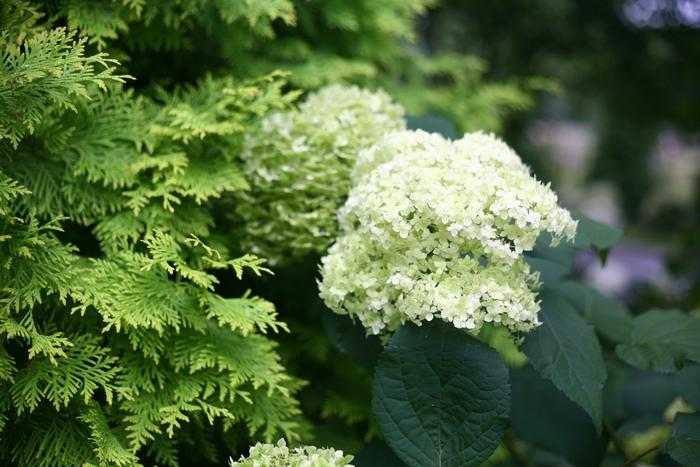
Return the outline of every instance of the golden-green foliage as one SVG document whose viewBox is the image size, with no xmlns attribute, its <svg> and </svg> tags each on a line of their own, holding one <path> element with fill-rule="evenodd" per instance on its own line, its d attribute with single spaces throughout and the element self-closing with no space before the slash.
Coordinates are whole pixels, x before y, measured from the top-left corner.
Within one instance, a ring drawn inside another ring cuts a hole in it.
<svg viewBox="0 0 700 467">
<path fill-rule="evenodd" d="M 212 202 L 228 192 L 248 187 L 235 160 L 243 137 L 253 121 L 270 110 L 284 108 L 296 95 L 282 92 L 283 81 L 278 73 L 250 81 L 208 77 L 193 85 L 141 98 L 118 84 L 124 77 L 114 73 L 115 62 L 102 53 L 88 53 L 85 40 L 62 28 L 38 28 L 30 21 L 28 27 L 2 30 L 0 80 L 0 398 L 0 460 L 25 465 L 133 465 L 148 459 L 177 466 L 181 431 L 212 425 L 225 431 L 239 425 L 253 438 L 298 437 L 302 431 L 295 394 L 302 383 L 288 374 L 280 362 L 276 343 L 265 334 L 288 330 L 271 303 L 252 295 L 224 296 L 217 292 L 220 282 L 266 272 L 262 260 L 249 254 L 235 259 L 209 234 L 215 224 Z M 2 6 L 20 20 L 33 11 L 24 4 Z M 82 237 L 94 235 L 92 245 Z"/>
</svg>

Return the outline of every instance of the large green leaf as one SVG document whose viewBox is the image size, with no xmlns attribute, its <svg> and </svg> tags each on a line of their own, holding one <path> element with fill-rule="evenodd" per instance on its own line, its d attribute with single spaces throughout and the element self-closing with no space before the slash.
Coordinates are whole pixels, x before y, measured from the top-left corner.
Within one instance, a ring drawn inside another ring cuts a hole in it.
<svg viewBox="0 0 700 467">
<path fill-rule="evenodd" d="M 540 271 L 540 280 L 547 286 L 556 286 L 557 283 L 561 281 L 569 274 L 570 270 L 568 267 L 552 260 L 526 255 L 525 259 L 532 270 Z"/>
<path fill-rule="evenodd" d="M 510 392 L 507 369 L 496 351 L 453 327 L 442 323 L 432 323 L 421 327 L 405 324 L 392 339 L 384 352 L 380 355 L 375 375 L 373 401 L 374 411 L 387 443 L 401 459 L 410 466 L 475 466 L 486 460 L 499 444 L 507 423 L 510 401 Z"/>
<path fill-rule="evenodd" d="M 553 382 L 555 386 L 585 410 L 591 417 L 598 433 L 602 427 L 602 390 L 607 376 L 600 346 L 592 327 L 588 325 L 564 299 L 550 291 L 546 290 L 541 293 L 542 307 L 540 315 L 543 324 L 526 336 L 522 349 L 541 376 Z"/>
<path fill-rule="evenodd" d="M 688 361 L 700 362 L 700 319 L 675 309 L 667 310 L 654 309 L 634 318 L 629 340 L 619 345 L 616 350 L 618 356 L 631 365 L 644 369 L 665 372 L 677 371 Z"/>
<path fill-rule="evenodd" d="M 623 230 L 611 226 L 594 221 L 578 211 L 572 211 L 572 215 L 578 222 L 578 226 L 576 236 L 574 243 L 574 248 L 585 249 L 594 248 L 600 255 L 603 262 L 606 260 L 608 250 L 622 238 Z"/>
<path fill-rule="evenodd" d="M 540 278 L 545 285 L 550 285 L 554 286 L 570 274 L 572 270 L 577 250 L 573 248 L 571 244 L 566 242 L 560 242 L 557 246 L 553 247 L 551 245 L 552 236 L 548 233 L 544 233 L 538 237 L 537 241 L 533 250 L 526 253 L 525 258 L 531 268 L 540 272 Z"/>
<path fill-rule="evenodd" d="M 553 286 L 555 292 L 561 294 L 582 316 L 586 322 L 594 326 L 597 332 L 610 341 L 617 343 L 626 341 L 629 337 L 632 324 L 632 315 L 626 307 L 612 298 L 604 296 L 589 286 L 573 281 L 566 281 Z"/>
<path fill-rule="evenodd" d="M 687 466 L 696 466 L 700 465 L 700 413 L 694 413 L 690 414 L 684 413 L 680 413 L 676 415 L 673 423 L 671 439 L 666 444 L 665 449 L 671 456 L 675 460 L 681 464 Z"/>
<path fill-rule="evenodd" d="M 541 378 L 529 365 L 511 372 L 512 394 L 511 422 L 515 435 L 520 439 L 554 454 L 560 455 L 575 465 L 583 467 L 599 465 L 606 449 L 607 440 L 605 436 L 598 435 L 590 418 L 583 409 L 569 399 L 550 382 Z"/>
<path fill-rule="evenodd" d="M 528 255 L 548 260 L 559 264 L 568 269 L 573 267 L 575 258 L 577 251 L 570 242 L 562 241 L 556 246 L 551 246 L 552 237 L 551 234 L 545 232 L 539 236 L 533 249 Z"/>
</svg>

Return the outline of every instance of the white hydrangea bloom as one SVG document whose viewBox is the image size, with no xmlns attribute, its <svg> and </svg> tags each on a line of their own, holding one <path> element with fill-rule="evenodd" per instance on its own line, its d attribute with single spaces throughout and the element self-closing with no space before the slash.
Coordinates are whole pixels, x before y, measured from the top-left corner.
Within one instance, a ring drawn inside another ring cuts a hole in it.
<svg viewBox="0 0 700 467">
<path fill-rule="evenodd" d="M 528 331 L 538 325 L 536 291 L 539 285 L 537 273 L 531 272 L 523 257 L 524 252 L 532 249 L 541 232 L 550 232 L 555 241 L 574 237 L 577 224 L 566 210 L 558 206 L 557 196 L 549 187 L 536 180 L 512 149 L 495 137 L 481 133 L 468 134 L 458 141 L 449 141 L 437 135 L 423 132 L 402 131 L 388 136 L 377 145 L 361 154 L 353 174 L 357 182 L 339 213 L 342 234 L 322 262 L 321 298 L 336 312 L 355 316 L 374 334 L 397 329 L 405 320 L 417 323 L 438 318 L 476 333 L 484 323 L 497 323 L 515 331 Z"/>
<path fill-rule="evenodd" d="M 313 94 L 295 110 L 274 114 L 262 120 L 259 130 L 247 135 L 242 155 L 245 174 L 251 186 L 251 191 L 242 193 L 236 207 L 237 213 L 243 218 L 245 229 L 242 241 L 245 249 L 266 257 L 274 264 L 286 258 L 299 257 L 311 252 L 324 253 L 337 234 L 336 212 L 344 201 L 351 186 L 351 171 L 359 152 L 377 142 L 385 133 L 404 129 L 403 109 L 382 92 L 374 92 L 354 86 L 331 85 Z"/>
<path fill-rule="evenodd" d="M 258 443 L 250 449 L 248 458 L 242 457 L 237 461 L 231 460 L 230 465 L 244 467 L 353 467 L 350 463 L 352 456 L 345 455 L 342 451 L 329 448 L 319 448 L 308 446 L 289 449 L 284 440 L 280 439 L 276 445 Z"/>
</svg>

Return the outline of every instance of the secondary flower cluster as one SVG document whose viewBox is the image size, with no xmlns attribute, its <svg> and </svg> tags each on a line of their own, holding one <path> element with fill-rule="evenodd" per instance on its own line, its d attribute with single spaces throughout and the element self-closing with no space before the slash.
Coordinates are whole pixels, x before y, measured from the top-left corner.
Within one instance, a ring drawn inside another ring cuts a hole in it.
<svg viewBox="0 0 700 467">
<path fill-rule="evenodd" d="M 353 467 L 350 463 L 353 457 L 344 455 L 342 451 L 329 448 L 325 449 L 308 446 L 295 448 L 290 450 L 283 439 L 280 439 L 276 445 L 258 443 L 250 449 L 248 458 L 242 457 L 237 461 L 231 461 L 230 466 L 251 467 Z"/>
<path fill-rule="evenodd" d="M 245 175 L 252 189 L 241 194 L 236 210 L 243 219 L 245 227 L 242 240 L 244 249 L 268 258 L 273 265 L 287 258 L 299 257 L 312 252 L 324 253 L 337 235 L 336 213 L 344 201 L 351 186 L 351 173 L 358 153 L 377 142 L 386 133 L 404 128 L 403 109 L 382 92 L 374 92 L 353 86 L 331 85 L 313 94 L 295 110 L 273 114 L 262 121 L 259 131 L 252 133 L 246 138 L 243 155 Z"/>
<path fill-rule="evenodd" d="M 474 332 L 487 322 L 503 325 L 515 332 L 528 331 L 539 324 L 536 294 L 540 279 L 524 260 L 523 252 L 531 250 L 541 232 L 551 232 L 554 244 L 564 238 L 573 239 L 577 225 L 568 212 L 559 206 L 557 196 L 548 186 L 537 181 L 511 148 L 495 137 L 481 133 L 466 134 L 461 140 L 449 141 L 438 135 L 417 131 L 401 131 L 387 136 L 384 140 L 361 154 L 354 172 L 356 183 L 338 214 L 342 233 L 322 261 L 321 297 L 334 312 L 355 316 L 374 334 L 395 330 L 405 321 L 418 323 L 438 318 Z"/>
</svg>

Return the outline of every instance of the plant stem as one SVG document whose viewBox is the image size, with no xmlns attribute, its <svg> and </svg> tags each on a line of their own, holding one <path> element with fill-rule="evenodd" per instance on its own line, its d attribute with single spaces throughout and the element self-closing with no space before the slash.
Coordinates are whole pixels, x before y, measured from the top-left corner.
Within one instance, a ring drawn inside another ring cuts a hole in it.
<svg viewBox="0 0 700 467">
<path fill-rule="evenodd" d="M 606 432 L 609 436 L 615 448 L 624 459 L 628 459 L 629 457 L 626 452 L 624 445 L 617 435 L 615 433 L 615 429 L 612 425 L 610 421 L 604 418 L 603 422 L 604 428 Z"/>
<path fill-rule="evenodd" d="M 655 445 L 632 458 L 626 461 L 621 467 L 630 467 L 637 461 L 643 458 L 643 457 L 659 448 L 659 445 Z"/>
</svg>

